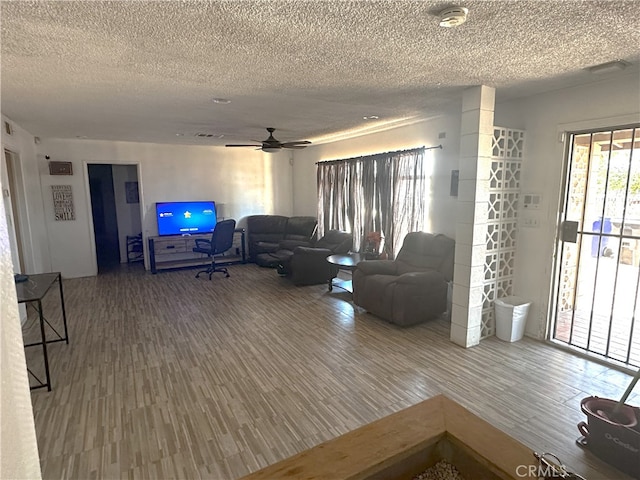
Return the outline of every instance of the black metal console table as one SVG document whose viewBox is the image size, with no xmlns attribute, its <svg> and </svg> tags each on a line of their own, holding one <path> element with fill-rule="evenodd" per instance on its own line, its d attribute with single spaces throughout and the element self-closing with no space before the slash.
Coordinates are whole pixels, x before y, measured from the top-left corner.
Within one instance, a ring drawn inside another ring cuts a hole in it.
<svg viewBox="0 0 640 480">
<path fill-rule="evenodd" d="M 51 391 L 51 382 L 47 349 L 47 344 L 64 341 L 68 344 L 69 340 L 65 307 L 61 272 L 51 272 L 53 273 L 29 274 L 27 280 L 16 284 L 17 295 L 18 303 L 24 303 L 28 306 L 30 305 L 38 312 L 40 327 L 41 341 L 25 344 L 25 348 L 41 345 L 43 351 L 46 381 L 44 382 L 28 369 L 28 372 L 34 377 L 38 384 L 30 387 L 32 390 L 47 387 L 48 391 Z M 42 301 L 51 288 L 58 281 L 61 308 L 64 330 L 64 337 L 59 333 L 44 316 L 43 312 Z M 50 327 L 58 337 L 47 341 L 45 327 L 45 323 Z"/>
</svg>

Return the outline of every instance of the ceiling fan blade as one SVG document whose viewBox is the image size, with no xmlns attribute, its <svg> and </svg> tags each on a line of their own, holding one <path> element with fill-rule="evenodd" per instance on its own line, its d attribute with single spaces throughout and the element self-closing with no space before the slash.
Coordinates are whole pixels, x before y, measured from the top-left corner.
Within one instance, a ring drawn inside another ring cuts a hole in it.
<svg viewBox="0 0 640 480">
<path fill-rule="evenodd" d="M 226 144 L 225 147 L 254 147 L 261 148 L 261 145 L 249 144 Z"/>
<path fill-rule="evenodd" d="M 303 147 L 312 143 L 309 141 L 293 141 L 291 142 L 284 142 L 281 144 L 283 148 L 305 148 Z"/>
</svg>

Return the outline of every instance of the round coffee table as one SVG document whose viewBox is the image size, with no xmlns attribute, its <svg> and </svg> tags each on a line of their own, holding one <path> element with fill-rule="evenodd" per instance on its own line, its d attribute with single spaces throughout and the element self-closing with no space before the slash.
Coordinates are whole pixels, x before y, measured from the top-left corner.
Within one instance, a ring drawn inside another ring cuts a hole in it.
<svg viewBox="0 0 640 480">
<path fill-rule="evenodd" d="M 350 253 L 346 254 L 334 254 L 327 257 L 327 262 L 338 267 L 339 269 L 353 272 L 357 266 L 358 263 L 365 260 L 365 255 L 358 253 Z M 333 287 L 338 287 L 343 289 L 350 293 L 353 293 L 352 280 L 339 280 L 335 281 L 332 277 L 328 282 L 329 291 L 333 291 Z"/>
</svg>

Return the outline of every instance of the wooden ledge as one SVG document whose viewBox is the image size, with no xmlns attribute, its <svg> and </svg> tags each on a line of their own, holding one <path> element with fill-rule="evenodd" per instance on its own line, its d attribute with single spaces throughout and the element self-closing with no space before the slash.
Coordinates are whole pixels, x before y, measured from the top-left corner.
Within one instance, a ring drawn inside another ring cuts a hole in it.
<svg viewBox="0 0 640 480">
<path fill-rule="evenodd" d="M 454 464 L 464 476 L 473 473 L 473 479 L 518 479 L 528 472 L 528 465 L 538 465 L 531 450 L 442 394 L 432 398 L 359 428 L 248 475 L 243 480 L 270 480 L 279 479 L 316 480 L 404 478 L 409 479 L 442 459 Z"/>
</svg>

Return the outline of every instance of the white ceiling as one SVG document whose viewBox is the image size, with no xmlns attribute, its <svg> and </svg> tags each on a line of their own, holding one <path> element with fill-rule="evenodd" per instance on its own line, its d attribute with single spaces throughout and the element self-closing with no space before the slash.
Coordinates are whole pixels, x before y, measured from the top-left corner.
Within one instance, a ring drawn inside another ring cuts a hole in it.
<svg viewBox="0 0 640 480">
<path fill-rule="evenodd" d="M 469 8 L 468 22 L 452 30 L 438 26 L 438 12 L 453 3 L 444 1 L 242 1 L 116 1 L 1 2 L 1 111 L 35 136 L 215 145 L 266 139 L 265 127 L 276 127 L 275 137 L 282 141 L 307 139 L 319 142 L 407 123 L 460 108 L 462 89 L 480 83 L 496 87 L 498 102 L 553 89 L 599 81 L 607 75 L 593 75 L 584 68 L 621 58 L 631 64 L 620 74 L 637 76 L 640 57 L 640 1 L 469 1 L 457 3 Z M 229 98 L 231 104 L 215 104 L 213 97 Z M 213 134 L 222 138 L 198 138 L 195 133 Z M 363 120 L 370 115 L 380 116 L 378 120 Z"/>
</svg>

